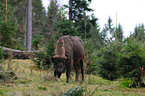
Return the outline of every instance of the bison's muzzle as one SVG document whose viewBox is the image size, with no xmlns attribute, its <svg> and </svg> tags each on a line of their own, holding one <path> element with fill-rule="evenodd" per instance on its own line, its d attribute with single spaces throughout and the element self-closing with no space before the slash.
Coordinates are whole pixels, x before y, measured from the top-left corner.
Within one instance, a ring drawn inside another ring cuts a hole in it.
<svg viewBox="0 0 145 96">
<path fill-rule="evenodd" d="M 54 76 L 60 78 L 61 74 L 65 71 L 66 63 L 65 65 L 66 59 L 64 58 L 58 58 L 52 57 L 51 60 L 53 61 L 54 65 Z"/>
</svg>

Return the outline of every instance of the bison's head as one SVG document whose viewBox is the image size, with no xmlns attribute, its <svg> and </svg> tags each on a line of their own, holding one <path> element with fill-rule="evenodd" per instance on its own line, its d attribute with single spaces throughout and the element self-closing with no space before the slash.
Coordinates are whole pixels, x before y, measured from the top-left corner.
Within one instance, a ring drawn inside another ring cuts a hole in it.
<svg viewBox="0 0 145 96">
<path fill-rule="evenodd" d="M 53 63 L 54 70 L 54 74 L 55 78 L 57 75 L 59 79 L 61 75 L 65 70 L 66 66 L 66 64 L 67 59 L 66 58 L 56 57 L 52 57 L 51 59 Z"/>
</svg>

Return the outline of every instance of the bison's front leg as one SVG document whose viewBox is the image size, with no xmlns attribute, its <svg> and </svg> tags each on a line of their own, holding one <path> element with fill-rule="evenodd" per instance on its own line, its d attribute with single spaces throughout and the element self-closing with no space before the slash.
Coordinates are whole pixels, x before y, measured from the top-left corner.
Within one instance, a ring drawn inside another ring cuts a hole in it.
<svg viewBox="0 0 145 96">
<path fill-rule="evenodd" d="M 56 74 L 56 69 L 54 72 L 54 76 L 56 77 L 57 73 Z"/>
<path fill-rule="evenodd" d="M 70 74 L 72 69 L 73 63 L 73 54 L 72 52 L 69 59 L 68 57 L 68 61 L 66 63 L 67 67 L 66 72 L 66 76 L 67 78 L 66 83 L 69 83 Z"/>
<path fill-rule="evenodd" d="M 69 83 L 70 74 L 71 70 L 71 65 L 68 65 L 67 68 L 66 75 L 67 79 L 66 83 Z"/>
<path fill-rule="evenodd" d="M 58 78 L 62 77 L 61 76 L 61 73 L 58 73 Z"/>
</svg>

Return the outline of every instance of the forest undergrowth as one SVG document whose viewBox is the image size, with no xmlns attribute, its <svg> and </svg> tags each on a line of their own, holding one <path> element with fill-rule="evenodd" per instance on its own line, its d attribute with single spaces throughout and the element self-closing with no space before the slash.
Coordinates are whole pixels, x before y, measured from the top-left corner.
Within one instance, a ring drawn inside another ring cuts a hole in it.
<svg viewBox="0 0 145 96">
<path fill-rule="evenodd" d="M 10 63 L 9 60 L 7 60 L 2 63 L 1 64 L 4 70 L 9 70 L 11 69 L 17 75 L 17 79 L 13 80 L 7 80 L 4 82 L 0 82 L 0 96 L 74 96 L 75 94 L 79 94 L 82 96 L 92 96 L 90 95 L 97 96 L 125 96 L 141 96 L 145 95 L 145 88 L 129 88 L 122 85 L 122 83 L 123 79 L 119 79 L 115 81 L 111 81 L 103 79 L 100 77 L 95 75 L 91 75 L 85 74 L 85 81 L 83 82 L 80 81 L 76 83 L 75 80 L 75 74 L 73 71 L 71 74 L 70 83 L 65 83 L 66 79 L 65 72 L 60 79 L 54 77 L 53 75 L 53 71 L 52 69 L 46 70 L 41 70 L 36 67 L 34 63 L 30 60 L 12 59 Z M 10 65 L 9 67 L 8 69 L 8 65 Z"/>
</svg>

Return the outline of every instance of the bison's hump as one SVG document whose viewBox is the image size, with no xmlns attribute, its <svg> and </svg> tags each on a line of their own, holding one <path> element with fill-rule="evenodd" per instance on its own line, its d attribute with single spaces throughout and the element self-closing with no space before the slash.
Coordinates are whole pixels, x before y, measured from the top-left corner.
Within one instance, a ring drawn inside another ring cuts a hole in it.
<svg viewBox="0 0 145 96">
<path fill-rule="evenodd" d="M 66 53 L 68 54 L 68 58 L 71 58 L 71 54 L 73 54 L 74 58 L 77 58 L 75 59 L 82 57 L 84 54 L 84 43 L 83 42 L 79 37 L 75 36 L 72 37 L 68 35 L 66 36 L 64 36 L 60 37 L 58 41 L 57 42 L 62 39 L 64 40 L 64 44 L 65 52 Z M 62 57 L 66 57 L 64 55 L 64 53 Z M 57 54 L 56 54 L 57 56 L 59 55 Z M 59 57 L 61 57 L 60 54 Z"/>
</svg>

